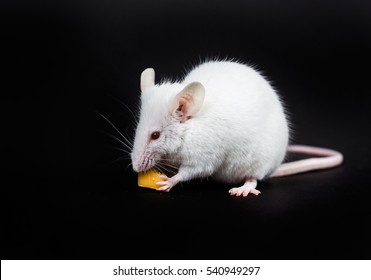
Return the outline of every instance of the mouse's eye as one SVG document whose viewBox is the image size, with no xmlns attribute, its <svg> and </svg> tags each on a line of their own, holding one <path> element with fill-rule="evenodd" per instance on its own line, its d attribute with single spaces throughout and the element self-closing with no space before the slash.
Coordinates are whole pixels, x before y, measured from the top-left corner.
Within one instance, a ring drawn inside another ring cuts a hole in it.
<svg viewBox="0 0 371 280">
<path fill-rule="evenodd" d="M 156 131 L 152 133 L 151 136 L 151 140 L 155 140 L 159 138 L 160 136 L 160 132 L 158 131 Z"/>
</svg>

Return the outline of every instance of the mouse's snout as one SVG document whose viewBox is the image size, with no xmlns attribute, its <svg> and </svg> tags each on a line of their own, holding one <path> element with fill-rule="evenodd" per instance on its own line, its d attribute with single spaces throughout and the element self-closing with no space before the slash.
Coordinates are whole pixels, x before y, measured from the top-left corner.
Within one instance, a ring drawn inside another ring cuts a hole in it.
<svg viewBox="0 0 371 280">
<path fill-rule="evenodd" d="M 133 154 L 131 155 L 132 161 L 132 166 L 134 171 L 138 173 L 142 171 L 141 170 L 139 162 L 140 162 L 138 158 Z"/>
<path fill-rule="evenodd" d="M 138 162 L 134 162 L 133 160 L 132 164 L 133 170 L 138 173 L 143 171 L 143 169 L 139 163 Z"/>
<path fill-rule="evenodd" d="M 135 165 L 133 162 L 132 164 L 133 170 L 138 173 L 140 172 L 139 169 L 138 165 Z"/>
<path fill-rule="evenodd" d="M 140 169 L 138 162 L 139 164 L 139 160 L 138 160 L 136 155 L 133 151 L 131 154 L 132 167 L 134 171 L 138 173 Z"/>
<path fill-rule="evenodd" d="M 154 161 L 150 156 L 149 154 L 145 153 L 138 155 L 133 153 L 132 156 L 132 162 L 133 170 L 138 173 L 141 172 L 147 171 L 148 170 L 152 167 L 154 166 Z"/>
</svg>

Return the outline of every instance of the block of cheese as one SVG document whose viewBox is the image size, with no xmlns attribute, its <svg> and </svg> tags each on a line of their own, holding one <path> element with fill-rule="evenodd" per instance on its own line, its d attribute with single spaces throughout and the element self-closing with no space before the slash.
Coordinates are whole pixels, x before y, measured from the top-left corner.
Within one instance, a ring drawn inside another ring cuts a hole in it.
<svg viewBox="0 0 371 280">
<path fill-rule="evenodd" d="M 145 172 L 142 172 L 138 174 L 138 186 L 140 187 L 156 189 L 160 188 L 162 186 L 156 184 L 157 182 L 164 181 L 164 179 L 160 178 L 160 176 L 165 175 L 153 169 L 151 169 Z"/>
</svg>

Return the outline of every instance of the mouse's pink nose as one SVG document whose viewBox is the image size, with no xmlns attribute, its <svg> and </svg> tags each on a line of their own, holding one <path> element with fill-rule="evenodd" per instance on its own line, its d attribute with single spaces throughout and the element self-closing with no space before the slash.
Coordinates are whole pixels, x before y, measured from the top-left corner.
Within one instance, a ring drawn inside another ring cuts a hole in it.
<svg viewBox="0 0 371 280">
<path fill-rule="evenodd" d="M 154 166 L 153 160 L 150 160 L 149 156 L 144 154 L 143 156 L 137 157 L 134 155 L 132 157 L 132 162 L 133 170 L 136 172 L 142 172 L 146 171 L 152 167 Z"/>
</svg>

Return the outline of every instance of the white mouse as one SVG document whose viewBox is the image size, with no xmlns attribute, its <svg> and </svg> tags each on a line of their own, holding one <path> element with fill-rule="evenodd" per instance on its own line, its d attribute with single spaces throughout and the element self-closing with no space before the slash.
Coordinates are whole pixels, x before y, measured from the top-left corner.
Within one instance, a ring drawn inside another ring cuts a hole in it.
<svg viewBox="0 0 371 280">
<path fill-rule="evenodd" d="M 134 171 L 142 172 L 152 168 L 166 169 L 169 167 L 177 169 L 177 174 L 171 177 L 164 176 L 159 191 L 168 191 L 178 183 L 196 178 L 211 177 L 219 181 L 229 183 L 242 183 L 241 187 L 230 189 L 229 194 L 239 196 L 246 196 L 250 193 L 257 195 L 261 192 L 256 189 L 257 181 L 269 177 L 289 175 L 316 169 L 330 168 L 342 164 L 343 155 L 335 150 L 304 146 L 289 146 L 290 130 L 285 110 L 279 97 L 267 80 L 253 68 L 239 62 L 224 60 L 226 61 L 208 61 L 197 66 L 187 74 L 183 80 L 174 83 L 167 81 L 155 85 L 155 73 L 151 67 L 141 73 L 141 109 L 131 156 Z M 322 156 L 283 164 L 287 151 Z"/>
</svg>

